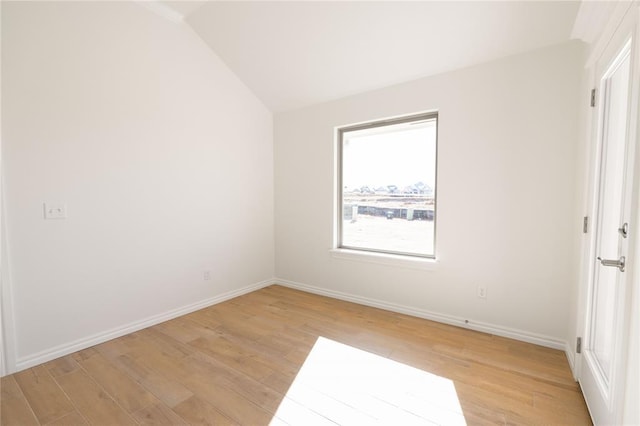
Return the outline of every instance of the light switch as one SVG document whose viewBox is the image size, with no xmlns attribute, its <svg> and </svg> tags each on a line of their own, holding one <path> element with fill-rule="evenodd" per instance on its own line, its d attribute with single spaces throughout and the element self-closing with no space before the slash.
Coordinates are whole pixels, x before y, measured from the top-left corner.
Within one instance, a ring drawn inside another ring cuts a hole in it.
<svg viewBox="0 0 640 426">
<path fill-rule="evenodd" d="M 44 219 L 63 219 L 67 218 L 67 208 L 66 204 L 60 203 L 44 203 Z"/>
</svg>

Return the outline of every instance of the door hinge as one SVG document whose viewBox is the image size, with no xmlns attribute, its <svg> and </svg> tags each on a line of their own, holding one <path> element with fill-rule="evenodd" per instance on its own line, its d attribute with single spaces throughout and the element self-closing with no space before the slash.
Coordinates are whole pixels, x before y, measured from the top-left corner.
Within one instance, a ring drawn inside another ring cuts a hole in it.
<svg viewBox="0 0 640 426">
<path fill-rule="evenodd" d="M 591 90 L 590 105 L 591 107 L 595 107 L 596 103 L 596 90 L 595 88 Z"/>
<path fill-rule="evenodd" d="M 577 338 L 576 347 L 576 353 L 579 354 L 581 353 L 582 345 L 582 338 L 580 337 Z"/>
<path fill-rule="evenodd" d="M 584 216 L 586 217 L 583 217 L 583 233 L 588 233 L 588 224 L 589 220 L 588 216 Z"/>
</svg>

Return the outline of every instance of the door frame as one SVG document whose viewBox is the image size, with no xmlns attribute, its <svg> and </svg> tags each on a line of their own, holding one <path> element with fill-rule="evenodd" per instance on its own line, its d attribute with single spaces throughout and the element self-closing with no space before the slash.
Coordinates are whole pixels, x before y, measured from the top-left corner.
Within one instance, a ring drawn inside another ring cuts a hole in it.
<svg viewBox="0 0 640 426">
<path fill-rule="evenodd" d="M 620 21 L 612 23 L 617 26 L 608 40 L 598 42 L 598 46 L 604 46 L 597 52 L 592 52 L 592 58 L 589 62 L 589 87 L 595 88 L 600 92 L 600 84 L 598 80 L 596 65 L 602 56 L 607 55 L 613 60 L 629 38 L 633 38 L 630 54 L 631 78 L 628 129 L 628 148 L 629 164 L 635 170 L 630 192 L 632 198 L 626 202 L 632 207 L 629 221 L 631 232 L 629 233 L 627 279 L 623 293 L 625 297 L 621 319 L 622 323 L 617 335 L 621 338 L 614 367 L 615 384 L 612 409 L 616 423 L 621 423 L 624 410 L 626 382 L 625 378 L 628 367 L 627 355 L 629 351 L 632 302 L 633 295 L 639 291 L 640 266 L 634 260 L 640 258 L 638 251 L 640 234 L 640 215 L 636 207 L 640 202 L 640 122 L 639 118 L 640 104 L 640 7 L 636 1 L 629 8 Z M 599 92 L 596 94 L 596 107 L 590 109 L 587 120 L 587 131 L 586 138 L 588 146 L 586 213 L 589 219 L 588 233 L 584 235 L 580 273 L 577 330 L 577 336 L 585 337 L 588 333 L 591 298 L 591 291 L 596 255 L 596 234 L 592 228 L 596 221 L 599 200 L 598 195 L 600 180 L 600 152 L 601 146 L 599 138 L 600 122 Z M 576 379 L 580 382 L 585 362 L 580 354 L 576 354 L 574 368 Z"/>
</svg>

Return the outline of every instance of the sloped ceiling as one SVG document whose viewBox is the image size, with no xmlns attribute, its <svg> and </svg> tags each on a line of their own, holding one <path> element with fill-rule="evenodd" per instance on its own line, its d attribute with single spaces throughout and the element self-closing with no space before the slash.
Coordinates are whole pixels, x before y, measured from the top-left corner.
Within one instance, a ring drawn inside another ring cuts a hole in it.
<svg viewBox="0 0 640 426">
<path fill-rule="evenodd" d="M 293 109 L 468 66 L 562 42 L 568 42 L 580 2 L 563 1 L 445 2 L 358 1 L 326 2 L 215 1 L 189 6 L 182 2 L 171 2 L 187 10 L 185 20 L 267 106 L 275 112 Z"/>
<path fill-rule="evenodd" d="M 187 16 L 193 13 L 207 2 L 205 1 L 190 1 L 161 1 L 155 2 L 161 7 L 163 7 L 169 10 L 175 14 L 175 18 L 182 20 Z"/>
</svg>

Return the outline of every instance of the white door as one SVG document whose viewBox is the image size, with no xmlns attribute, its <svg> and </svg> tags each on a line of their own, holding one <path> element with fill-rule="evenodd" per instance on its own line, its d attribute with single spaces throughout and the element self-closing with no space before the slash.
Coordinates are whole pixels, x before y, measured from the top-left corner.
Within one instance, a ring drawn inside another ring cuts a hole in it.
<svg viewBox="0 0 640 426">
<path fill-rule="evenodd" d="M 590 265 L 590 277 L 583 344 L 583 355 L 579 380 L 593 419 L 596 425 L 616 424 L 620 423 L 621 405 L 625 380 L 625 339 L 627 323 L 626 316 L 628 290 L 631 278 L 629 272 L 629 242 L 632 228 L 639 225 L 632 223 L 631 203 L 634 199 L 631 189 L 633 182 L 633 160 L 636 120 L 633 116 L 632 88 L 635 40 L 629 37 L 618 37 L 595 66 L 597 89 L 597 152 L 594 163 L 595 171 L 594 225 Z"/>
</svg>

